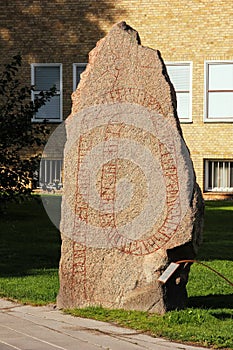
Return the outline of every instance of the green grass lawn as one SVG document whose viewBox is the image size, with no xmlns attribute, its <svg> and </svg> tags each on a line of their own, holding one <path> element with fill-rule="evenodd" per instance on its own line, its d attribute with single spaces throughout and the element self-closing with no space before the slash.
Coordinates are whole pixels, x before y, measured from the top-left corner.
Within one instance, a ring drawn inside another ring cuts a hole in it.
<svg viewBox="0 0 233 350">
<path fill-rule="evenodd" d="M 49 220 L 40 202 L 34 200 L 20 204 L 12 204 L 5 215 L 1 216 L 0 227 L 0 296 L 36 305 L 41 305 L 49 303 L 55 303 L 59 286 L 58 275 L 58 266 L 60 254 L 60 236 L 58 231 Z M 156 336 L 162 336 L 170 339 L 198 343 L 208 346 L 233 349 L 233 288 L 222 279 L 201 265 L 192 264 L 188 286 L 189 304 L 186 310 L 167 312 L 164 316 L 142 312 L 118 310 L 109 310 L 101 308 L 90 308 L 66 311 L 75 315 L 109 321 L 140 330 L 146 331 Z M 204 262 L 221 273 L 230 280 L 233 281 L 233 202 L 229 201 L 206 202 L 204 237 L 197 259 Z"/>
<path fill-rule="evenodd" d="M 0 296 L 9 298 L 32 304 L 41 305 L 55 302 L 59 286 L 58 273 L 58 267 L 60 256 L 60 233 L 50 221 L 39 198 L 39 200 L 34 199 L 29 202 L 26 201 L 20 204 L 11 204 L 7 210 L 7 214 L 3 215 L 0 221 Z"/>
</svg>

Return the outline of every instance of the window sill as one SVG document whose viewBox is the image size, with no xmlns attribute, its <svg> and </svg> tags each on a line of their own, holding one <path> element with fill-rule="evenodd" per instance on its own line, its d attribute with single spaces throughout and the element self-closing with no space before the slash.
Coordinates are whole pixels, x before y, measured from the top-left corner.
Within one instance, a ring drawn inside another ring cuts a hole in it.
<svg viewBox="0 0 233 350">
<path fill-rule="evenodd" d="M 193 120 L 181 120 L 179 119 L 180 124 L 193 124 Z"/>
<path fill-rule="evenodd" d="M 46 124 L 57 123 L 62 123 L 63 121 L 63 119 L 32 119 L 32 121 L 31 119 L 32 123 L 44 123 L 46 120 Z"/>
<path fill-rule="evenodd" d="M 227 119 L 219 119 L 215 118 L 217 119 L 204 119 L 204 123 L 233 123 L 233 118 L 229 119 L 231 118 Z"/>
<path fill-rule="evenodd" d="M 225 200 L 229 199 L 232 200 L 233 198 L 233 192 L 217 192 L 205 191 L 204 193 L 203 191 L 203 196 L 205 200 Z"/>
</svg>

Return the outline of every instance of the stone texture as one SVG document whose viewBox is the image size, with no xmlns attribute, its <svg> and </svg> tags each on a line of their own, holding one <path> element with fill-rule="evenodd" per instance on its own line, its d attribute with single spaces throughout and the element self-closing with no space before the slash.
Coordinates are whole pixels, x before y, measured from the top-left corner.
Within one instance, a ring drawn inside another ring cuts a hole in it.
<svg viewBox="0 0 233 350">
<path fill-rule="evenodd" d="M 182 265 L 164 286 L 156 280 L 170 262 L 194 257 L 201 240 L 203 205 L 201 193 L 196 182 L 192 162 L 183 138 L 177 116 L 175 95 L 159 51 L 141 46 L 138 34 L 123 21 L 113 27 L 107 36 L 98 42 L 95 48 L 90 53 L 88 66 L 81 79 L 78 89 L 74 92 L 72 113 L 66 121 L 67 138 L 64 155 L 64 192 L 62 202 L 62 215 L 60 228 L 62 233 L 62 252 L 60 264 L 60 289 L 57 301 L 59 307 L 84 307 L 90 305 L 101 305 L 105 307 L 144 310 L 161 313 L 171 309 L 184 307 L 187 297 L 185 287 L 188 279 L 189 265 Z"/>
</svg>

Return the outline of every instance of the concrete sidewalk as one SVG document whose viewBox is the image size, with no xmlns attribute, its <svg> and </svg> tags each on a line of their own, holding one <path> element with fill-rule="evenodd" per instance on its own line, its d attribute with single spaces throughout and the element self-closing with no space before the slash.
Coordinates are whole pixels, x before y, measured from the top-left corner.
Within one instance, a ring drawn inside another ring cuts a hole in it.
<svg viewBox="0 0 233 350">
<path fill-rule="evenodd" d="M 111 324 L 88 319 L 79 318 L 64 314 L 60 311 L 55 309 L 51 306 L 39 307 L 25 306 L 0 299 L 0 350 L 54 350 L 58 349 L 63 350 L 143 350 L 163 350 L 167 349 L 176 350 L 200 350 L 205 348 L 185 345 L 167 341 L 163 339 L 150 337 L 150 336 L 128 329 L 111 325 Z"/>
</svg>

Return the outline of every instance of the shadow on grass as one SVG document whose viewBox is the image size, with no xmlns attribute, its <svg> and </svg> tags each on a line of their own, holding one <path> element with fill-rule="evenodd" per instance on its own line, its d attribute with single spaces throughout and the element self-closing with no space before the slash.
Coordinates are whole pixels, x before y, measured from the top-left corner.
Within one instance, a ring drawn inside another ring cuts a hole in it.
<svg viewBox="0 0 233 350">
<path fill-rule="evenodd" d="M 0 239 L 0 274 L 3 276 L 15 276 L 29 274 L 31 269 L 41 269 L 58 268 L 60 256 L 60 247 L 61 243 L 59 231 L 51 222 L 46 213 L 39 197 L 38 200 L 32 199 L 30 202 L 26 201 L 20 204 L 10 204 L 7 214 L 1 218 L 0 225 L 1 238 Z M 233 242 L 232 236 L 233 234 L 233 201 L 209 201 L 206 202 L 205 219 L 204 239 L 198 255 L 198 260 L 232 260 Z"/>
<path fill-rule="evenodd" d="M 203 260 L 208 261 L 217 259 L 218 260 L 233 260 L 233 201 L 206 201 L 205 208 L 205 214 L 203 238 L 203 242 L 199 250 L 198 256 L 198 260 Z"/>
<path fill-rule="evenodd" d="M 45 269 L 58 268 L 60 256 L 60 244 L 61 246 L 60 234 L 58 230 L 51 222 L 46 213 L 39 197 L 38 197 L 20 204 L 14 203 L 10 204 L 7 210 L 7 213 L 1 217 L 0 226 L 1 237 L 0 242 L 0 274 L 2 277 L 17 276 L 22 276 L 29 275 L 31 270 L 39 269 L 41 270 Z"/>
<path fill-rule="evenodd" d="M 229 319 L 233 319 L 233 314 L 228 312 L 219 312 L 211 311 L 211 315 L 222 321 Z"/>
<path fill-rule="evenodd" d="M 229 294 L 225 295 L 211 295 L 203 296 L 189 297 L 188 303 L 188 307 L 200 308 L 205 309 L 213 309 L 224 308 L 233 309 L 233 294 Z"/>
</svg>

